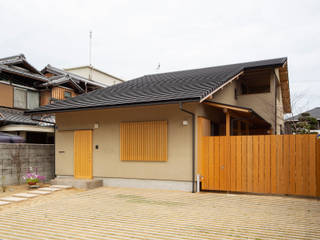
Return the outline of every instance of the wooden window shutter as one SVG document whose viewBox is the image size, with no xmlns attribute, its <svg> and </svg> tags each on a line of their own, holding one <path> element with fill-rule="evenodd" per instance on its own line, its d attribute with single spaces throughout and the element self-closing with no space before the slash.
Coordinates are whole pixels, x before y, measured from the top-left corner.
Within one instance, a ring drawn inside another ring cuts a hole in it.
<svg viewBox="0 0 320 240">
<path fill-rule="evenodd" d="M 167 121 L 146 121 L 144 122 L 124 122 L 120 123 L 120 159 L 123 161 L 167 161 Z"/>
<path fill-rule="evenodd" d="M 26 109 L 27 105 L 27 90 L 19 88 L 14 88 L 14 106 L 15 108 L 19 108 Z"/>
</svg>

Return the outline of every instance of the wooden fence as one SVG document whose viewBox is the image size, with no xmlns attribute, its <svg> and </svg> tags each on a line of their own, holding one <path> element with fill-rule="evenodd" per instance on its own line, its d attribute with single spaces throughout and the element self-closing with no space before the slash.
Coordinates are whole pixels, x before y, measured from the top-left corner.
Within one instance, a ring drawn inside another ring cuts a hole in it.
<svg viewBox="0 0 320 240">
<path fill-rule="evenodd" d="M 201 137 L 200 172 L 203 177 L 202 182 L 202 190 L 213 190 L 278 194 L 283 194 L 307 196 L 320 196 L 320 140 L 316 139 L 316 135 L 258 135 L 260 136 Z"/>
</svg>

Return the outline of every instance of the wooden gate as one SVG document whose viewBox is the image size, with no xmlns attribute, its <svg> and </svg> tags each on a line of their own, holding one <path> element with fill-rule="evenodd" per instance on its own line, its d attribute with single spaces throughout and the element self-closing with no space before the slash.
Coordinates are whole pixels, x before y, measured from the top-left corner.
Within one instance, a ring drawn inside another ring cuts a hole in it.
<svg viewBox="0 0 320 240">
<path fill-rule="evenodd" d="M 87 179 L 91 179 L 92 177 L 92 130 L 78 130 L 74 132 L 74 177 L 76 178 Z"/>
<path fill-rule="evenodd" d="M 307 196 L 320 196 L 320 140 L 316 139 L 316 135 L 262 135 L 258 136 L 241 136 L 201 137 L 200 155 L 200 173 L 203 177 L 202 182 L 202 190 L 215 190 L 241 192 L 268 193 L 273 194 L 285 194 Z"/>
</svg>

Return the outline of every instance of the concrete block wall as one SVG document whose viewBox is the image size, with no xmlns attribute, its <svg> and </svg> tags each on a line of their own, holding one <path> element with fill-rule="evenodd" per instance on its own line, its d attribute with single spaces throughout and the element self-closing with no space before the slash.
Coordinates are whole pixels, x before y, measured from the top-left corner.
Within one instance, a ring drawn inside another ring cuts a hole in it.
<svg viewBox="0 0 320 240">
<path fill-rule="evenodd" d="M 1 187 L 3 179 L 5 185 L 10 185 L 19 184 L 18 177 L 18 170 L 21 169 L 20 179 L 20 183 L 23 183 L 24 181 L 22 177 L 26 175 L 28 171 L 32 172 L 36 172 L 40 175 L 45 176 L 47 181 L 51 180 L 54 176 L 55 158 L 54 144 L 28 144 L 24 143 L 20 144 L 14 144 L 0 143 L 0 185 Z M 29 170 L 32 168 L 32 171 Z"/>
</svg>

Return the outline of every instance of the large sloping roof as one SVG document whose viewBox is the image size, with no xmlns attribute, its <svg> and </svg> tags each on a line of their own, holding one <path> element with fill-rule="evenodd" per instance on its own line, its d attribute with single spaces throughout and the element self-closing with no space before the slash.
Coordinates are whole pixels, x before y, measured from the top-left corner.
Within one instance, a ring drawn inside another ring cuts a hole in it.
<svg viewBox="0 0 320 240">
<path fill-rule="evenodd" d="M 148 75 L 95 91 L 62 101 L 58 101 L 53 104 L 44 106 L 28 111 L 28 113 L 40 113 L 66 111 L 84 109 L 112 107 L 119 106 L 137 104 L 144 104 L 179 101 L 199 101 L 229 81 L 243 71 L 249 69 L 263 67 L 282 67 L 286 62 L 288 58 L 273 59 L 251 62 L 205 68 L 181 71 Z"/>
</svg>

